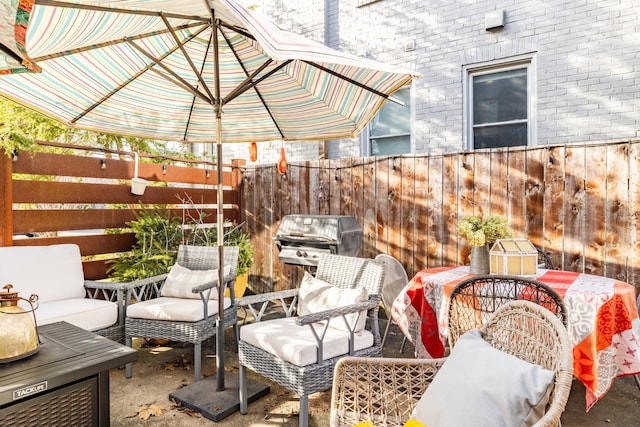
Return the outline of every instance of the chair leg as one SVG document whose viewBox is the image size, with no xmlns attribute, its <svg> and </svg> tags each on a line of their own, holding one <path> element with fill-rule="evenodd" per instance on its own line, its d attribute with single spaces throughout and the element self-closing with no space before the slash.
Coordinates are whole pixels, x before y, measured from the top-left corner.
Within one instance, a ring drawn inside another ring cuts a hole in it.
<svg viewBox="0 0 640 427">
<path fill-rule="evenodd" d="M 640 390 L 640 375 L 634 375 L 634 379 L 636 383 L 636 384 Z"/>
<path fill-rule="evenodd" d="M 235 323 L 233 326 L 234 335 L 235 341 L 235 350 L 236 354 L 238 352 L 239 342 L 239 328 L 238 323 Z"/>
<path fill-rule="evenodd" d="M 302 427 L 308 427 L 309 419 L 308 400 L 308 396 L 305 396 L 300 398 L 299 420 L 299 426 Z"/>
<path fill-rule="evenodd" d="M 239 375 L 239 397 L 240 405 L 239 412 L 243 415 L 247 413 L 247 398 L 248 398 L 247 394 L 246 373 L 246 367 L 240 364 Z"/>
<path fill-rule="evenodd" d="M 383 336 L 381 344 L 381 349 L 385 347 L 384 346 L 392 321 L 393 320 L 389 319 L 388 318 L 387 323 Z"/>
<path fill-rule="evenodd" d="M 132 376 L 132 362 L 125 364 L 125 377 L 127 378 L 131 378 Z M 130 348 L 132 348 L 132 338 L 130 337 L 126 337 L 125 340 L 125 345 Z"/>
<path fill-rule="evenodd" d="M 194 345 L 194 381 L 199 381 L 201 378 L 201 367 L 202 351 L 201 344 L 200 342 Z"/>
</svg>

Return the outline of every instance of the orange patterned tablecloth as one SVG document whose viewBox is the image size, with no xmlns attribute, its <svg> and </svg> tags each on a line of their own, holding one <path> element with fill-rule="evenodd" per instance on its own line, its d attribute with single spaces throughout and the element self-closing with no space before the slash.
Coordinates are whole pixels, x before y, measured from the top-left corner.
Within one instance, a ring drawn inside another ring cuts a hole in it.
<svg viewBox="0 0 640 427">
<path fill-rule="evenodd" d="M 635 290 L 632 285 L 610 278 L 573 272 L 538 269 L 535 279 L 552 287 L 563 298 L 568 314 L 568 330 L 573 346 L 574 374 L 586 387 L 586 403 L 587 411 L 609 390 L 615 378 L 640 373 L 640 321 L 635 303 Z M 447 332 L 447 317 L 448 297 L 457 284 L 471 276 L 468 266 L 431 268 L 418 272 L 395 300 L 392 310 L 392 316 L 402 331 L 413 344 L 417 358 L 436 358 L 444 355 Z"/>
</svg>

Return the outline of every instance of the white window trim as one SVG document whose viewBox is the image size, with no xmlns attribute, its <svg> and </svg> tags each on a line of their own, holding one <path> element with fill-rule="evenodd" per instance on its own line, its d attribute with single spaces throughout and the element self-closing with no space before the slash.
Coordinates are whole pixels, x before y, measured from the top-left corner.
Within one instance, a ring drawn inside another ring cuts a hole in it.
<svg viewBox="0 0 640 427">
<path fill-rule="evenodd" d="M 415 103 L 414 96 L 415 98 L 415 88 L 412 80 L 409 88 L 410 116 L 410 153 L 415 153 L 415 129 L 414 127 L 416 118 Z M 359 136 L 360 137 L 361 155 L 364 156 L 373 156 L 371 151 L 372 149 L 370 141 L 370 128 L 368 123 Z M 388 100 L 385 102 L 392 102 L 394 101 Z M 389 98 L 393 98 L 393 94 L 392 96 Z"/>
<path fill-rule="evenodd" d="M 473 111 L 473 100 L 472 77 L 476 75 L 485 74 L 508 70 L 518 68 L 527 68 L 527 93 L 528 109 L 527 120 L 528 124 L 527 129 L 527 146 L 537 145 L 537 74 L 536 57 L 533 53 L 514 57 L 477 64 L 467 65 L 463 66 L 463 144 L 469 150 L 474 150 L 473 137 L 473 123 L 472 119 Z"/>
</svg>

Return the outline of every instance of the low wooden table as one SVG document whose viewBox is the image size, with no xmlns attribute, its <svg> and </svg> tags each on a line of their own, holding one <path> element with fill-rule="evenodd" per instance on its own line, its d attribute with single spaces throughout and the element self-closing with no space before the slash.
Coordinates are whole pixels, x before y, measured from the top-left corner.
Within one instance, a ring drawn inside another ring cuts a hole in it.
<svg viewBox="0 0 640 427">
<path fill-rule="evenodd" d="M 113 341 L 65 322 L 59 322 L 39 327 L 39 333 L 42 344 L 39 351 L 28 358 L 0 365 L 0 426 L 70 425 L 77 426 L 110 426 L 109 389 L 109 369 L 135 361 L 137 357 L 137 351 Z"/>
</svg>

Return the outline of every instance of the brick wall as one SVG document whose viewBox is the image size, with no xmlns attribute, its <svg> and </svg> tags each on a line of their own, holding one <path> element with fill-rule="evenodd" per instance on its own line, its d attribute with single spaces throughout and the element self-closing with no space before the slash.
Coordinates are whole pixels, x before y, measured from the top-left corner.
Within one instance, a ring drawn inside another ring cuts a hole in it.
<svg viewBox="0 0 640 427">
<path fill-rule="evenodd" d="M 418 70 L 424 77 L 416 81 L 414 91 L 414 138 L 416 153 L 463 149 L 463 67 L 528 54 L 535 56 L 537 144 L 545 144 L 640 138 L 640 23 L 640 0 L 615 0 L 593 1 L 551 0 L 544 3 L 531 0 L 453 2 L 442 0 L 382 0 L 358 8 L 359 0 L 306 0 L 302 2 L 289 2 L 281 0 L 242 0 L 246 4 L 254 4 L 282 27 L 354 54 L 366 53 L 370 58 Z M 485 31 L 484 18 L 487 12 L 502 9 L 506 12 L 505 28 L 495 31 Z M 359 147 L 351 141 L 345 141 L 330 153 L 351 152 Z M 404 49 L 410 43 L 416 44 L 413 50 Z"/>
</svg>

